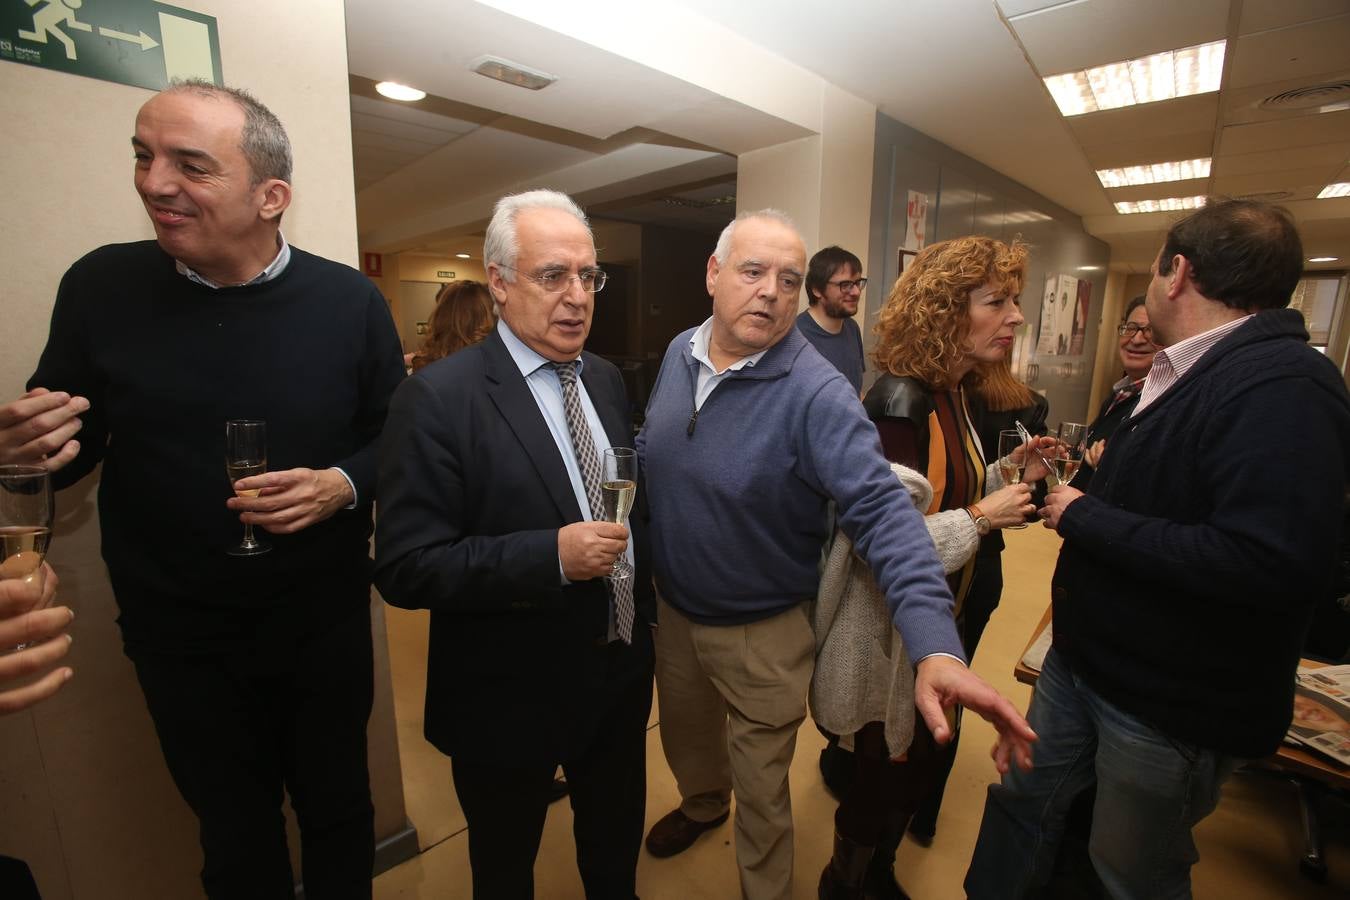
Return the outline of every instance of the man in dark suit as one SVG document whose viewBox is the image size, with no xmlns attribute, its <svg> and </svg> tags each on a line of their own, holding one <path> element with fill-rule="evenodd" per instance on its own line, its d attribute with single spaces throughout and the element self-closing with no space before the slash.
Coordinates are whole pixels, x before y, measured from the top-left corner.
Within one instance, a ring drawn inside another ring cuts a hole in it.
<svg viewBox="0 0 1350 900">
<path fill-rule="evenodd" d="M 453 780 L 467 820 L 475 899 L 508 900 L 533 896 L 533 869 L 556 765 L 561 764 L 570 783 L 578 864 L 588 898 L 633 898 L 645 803 L 645 731 L 652 691 L 651 600 L 645 553 L 623 525 L 600 521 L 599 455 L 608 446 L 633 446 L 621 374 L 612 364 L 581 350 L 591 323 L 595 293 L 605 285 L 586 218 L 571 199 L 554 191 L 533 191 L 501 199 L 486 233 L 484 259 L 501 322 L 486 340 L 424 368 L 399 387 L 393 402 L 381 451 L 376 583 L 387 601 L 400 607 L 432 609 L 425 725 L 426 738 L 453 759 Z M 621 582 L 604 579 L 621 555 L 637 563 L 637 574 Z"/>
</svg>

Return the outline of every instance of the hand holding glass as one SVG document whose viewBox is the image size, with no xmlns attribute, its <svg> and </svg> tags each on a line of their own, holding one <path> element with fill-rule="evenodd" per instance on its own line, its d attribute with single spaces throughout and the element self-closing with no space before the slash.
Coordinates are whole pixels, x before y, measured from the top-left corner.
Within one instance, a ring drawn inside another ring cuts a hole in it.
<svg viewBox="0 0 1350 900">
<path fill-rule="evenodd" d="M 264 474 L 267 470 L 266 422 L 261 420 L 228 420 L 226 424 L 226 471 L 232 488 L 239 479 Z M 239 545 L 231 548 L 226 552 L 232 556 L 250 556 L 270 552 L 272 545 L 256 540 L 251 523 L 245 523 L 243 538 Z M 243 497 L 257 497 L 260 489 L 236 490 L 236 495 Z"/>
<path fill-rule="evenodd" d="M 54 515 L 54 504 L 49 472 L 44 467 L 29 465 L 0 465 L 0 580 L 14 579 L 37 585 L 40 593 L 43 580 L 43 562 L 49 546 Z M 20 644 L 12 649 L 21 650 L 27 645 Z"/>
<path fill-rule="evenodd" d="M 629 448 L 614 447 L 603 450 L 603 474 L 601 487 L 603 507 L 603 520 L 624 525 L 635 500 L 637 459 L 635 450 Z M 622 553 L 615 559 L 610 577 L 617 579 L 629 578 L 633 575 L 632 567 Z"/>
<path fill-rule="evenodd" d="M 1021 483 L 1029 450 L 1017 430 L 1004 430 L 999 433 L 998 464 L 1001 476 L 1005 485 L 1013 485 Z M 1012 529 L 1026 528 L 1026 522 L 1021 524 L 1006 526 Z"/>
</svg>

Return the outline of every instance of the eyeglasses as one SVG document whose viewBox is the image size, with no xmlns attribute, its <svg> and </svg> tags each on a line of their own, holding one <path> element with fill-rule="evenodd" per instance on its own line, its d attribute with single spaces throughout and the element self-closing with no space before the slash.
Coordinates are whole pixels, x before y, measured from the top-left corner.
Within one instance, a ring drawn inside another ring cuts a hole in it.
<svg viewBox="0 0 1350 900">
<path fill-rule="evenodd" d="M 542 287 L 548 293 L 561 293 L 569 288 L 573 280 L 579 281 L 583 289 L 590 293 L 596 293 L 602 290 L 607 281 L 607 273 L 599 268 L 588 269 L 576 274 L 558 270 L 548 270 L 538 275 L 526 273 L 506 264 L 494 263 L 499 267 L 513 271 Z"/>
<path fill-rule="evenodd" d="M 843 280 L 827 282 L 828 284 L 837 286 L 841 292 L 849 292 L 856 286 L 860 291 L 864 289 L 868 282 L 868 278 L 865 277 L 854 280 Z"/>
<path fill-rule="evenodd" d="M 1145 340 L 1149 340 L 1151 343 L 1152 333 L 1151 326 L 1143 325 L 1133 322 L 1127 322 L 1117 327 L 1117 332 L 1119 336 L 1128 340 L 1133 340 L 1136 335 L 1142 334 Z"/>
</svg>

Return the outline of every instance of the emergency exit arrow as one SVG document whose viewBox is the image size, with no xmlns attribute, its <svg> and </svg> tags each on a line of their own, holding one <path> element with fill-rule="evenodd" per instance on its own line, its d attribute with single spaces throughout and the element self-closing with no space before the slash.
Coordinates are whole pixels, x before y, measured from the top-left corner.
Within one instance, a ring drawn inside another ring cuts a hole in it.
<svg viewBox="0 0 1350 900">
<path fill-rule="evenodd" d="M 100 26 L 98 30 L 101 36 L 107 37 L 140 45 L 143 51 L 152 49 L 160 45 L 142 30 L 138 35 L 133 35 Z"/>
</svg>

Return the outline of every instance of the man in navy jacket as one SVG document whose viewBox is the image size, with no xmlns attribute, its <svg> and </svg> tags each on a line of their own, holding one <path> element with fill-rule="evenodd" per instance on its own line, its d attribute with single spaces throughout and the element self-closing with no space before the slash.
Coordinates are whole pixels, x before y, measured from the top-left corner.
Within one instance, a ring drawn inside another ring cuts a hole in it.
<svg viewBox="0 0 1350 900">
<path fill-rule="evenodd" d="M 1286 308 L 1302 271 L 1302 245 L 1288 212 L 1253 201 L 1213 202 L 1172 227 L 1154 265 L 1146 305 L 1159 349 L 1136 410 L 1117 430 L 1085 494 L 1067 486 L 1052 488 L 1041 516 L 1065 538 L 1053 581 L 1054 637 L 1028 716 L 1040 737 L 1031 774 L 1011 773 L 989 791 L 982 827 L 965 887 L 972 898 L 1019 896 L 1045 880 L 1072 796 L 1096 783 L 1096 812 L 1089 846 L 1094 866 L 1112 897 L 1189 897 L 1189 871 L 1197 857 L 1191 829 L 1215 808 L 1222 784 L 1239 761 L 1274 752 L 1291 718 L 1294 673 L 1313 603 L 1331 589 L 1350 454 L 1350 404 L 1340 375 L 1325 357 L 1308 347 L 1302 315 Z"/>
</svg>

